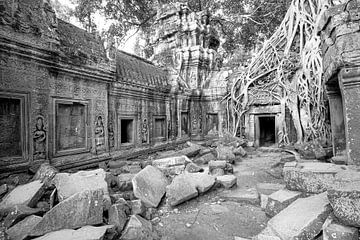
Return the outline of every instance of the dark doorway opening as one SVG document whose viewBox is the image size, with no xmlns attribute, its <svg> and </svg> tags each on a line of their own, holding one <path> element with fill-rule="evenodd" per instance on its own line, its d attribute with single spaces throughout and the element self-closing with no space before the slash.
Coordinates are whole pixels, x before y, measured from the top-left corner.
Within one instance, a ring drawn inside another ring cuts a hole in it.
<svg viewBox="0 0 360 240">
<path fill-rule="evenodd" d="M 121 122 L 121 144 L 132 143 L 133 143 L 134 135 L 134 129 L 133 124 L 134 120 L 132 119 L 122 119 Z"/>
<path fill-rule="evenodd" d="M 260 131 L 259 142 L 260 146 L 270 146 L 274 144 L 275 144 L 275 116 L 271 116 L 267 117 L 259 117 L 259 125 Z"/>
</svg>

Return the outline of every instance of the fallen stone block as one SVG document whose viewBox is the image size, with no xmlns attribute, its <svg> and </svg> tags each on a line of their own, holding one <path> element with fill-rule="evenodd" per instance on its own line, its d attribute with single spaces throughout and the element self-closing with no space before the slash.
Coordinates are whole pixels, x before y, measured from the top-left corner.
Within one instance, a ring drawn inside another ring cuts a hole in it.
<svg viewBox="0 0 360 240">
<path fill-rule="evenodd" d="M 199 157 L 194 160 L 193 159 L 194 163 L 199 164 L 207 164 L 211 161 L 216 159 L 217 158 L 213 155 L 215 154 L 209 153 L 206 154 Z"/>
<path fill-rule="evenodd" d="M 277 191 L 285 188 L 285 186 L 284 184 L 274 183 L 258 183 L 256 186 L 256 188 L 259 194 L 271 195 L 272 193 L 277 192 Z"/>
<path fill-rule="evenodd" d="M 49 232 L 56 231 L 62 229 L 75 229 L 83 226 L 90 225 L 94 225 L 102 223 L 103 219 L 103 193 L 102 189 L 92 190 L 93 191 L 88 190 L 75 194 L 59 203 L 43 216 L 42 220 L 35 226 L 29 235 L 32 236 L 40 236 L 45 234 Z"/>
<path fill-rule="evenodd" d="M 21 185 L 18 186 L 5 196 L 0 203 L 0 213 L 3 212 L 7 213 L 10 210 L 17 205 L 26 205 L 30 207 L 35 207 L 37 203 L 43 195 L 45 192 L 46 187 L 45 183 L 40 182 L 42 181 L 36 180 L 38 181 L 33 181 L 27 184 Z"/>
<path fill-rule="evenodd" d="M 136 198 L 133 191 L 125 191 L 127 192 L 116 193 L 110 194 L 111 201 L 112 203 L 116 203 L 119 199 L 123 199 L 131 201 L 132 200 L 136 199 Z"/>
<path fill-rule="evenodd" d="M 118 231 L 119 235 L 124 228 L 127 221 L 127 218 L 126 209 L 125 205 L 120 203 L 121 204 L 113 204 L 110 208 L 108 213 L 109 215 L 109 224 L 115 226 L 117 233 Z"/>
<path fill-rule="evenodd" d="M 237 181 L 237 177 L 233 175 L 224 175 L 222 176 L 218 176 L 216 177 L 216 181 L 220 183 L 224 188 L 228 189 L 234 186 L 235 184 L 236 186 Z"/>
<path fill-rule="evenodd" d="M 183 155 L 179 156 L 166 158 L 154 160 L 152 164 L 155 167 L 159 169 L 166 175 L 176 175 L 180 174 L 185 171 L 185 166 L 190 163 L 192 162 L 189 158 Z"/>
<path fill-rule="evenodd" d="M 334 183 L 327 192 L 330 203 L 333 209 L 335 215 L 340 221 L 346 225 L 357 227 L 360 227 L 360 172 L 351 170 L 347 170 L 336 175 L 336 179 Z"/>
<path fill-rule="evenodd" d="M 284 179 L 286 183 L 286 186 L 289 190 L 298 191 L 309 193 L 319 193 L 324 192 L 333 184 L 336 174 L 344 169 L 341 166 L 330 163 L 310 162 L 304 163 L 299 163 L 294 167 L 284 167 Z"/>
<path fill-rule="evenodd" d="M 41 221 L 42 217 L 37 216 L 33 215 L 29 215 L 31 216 L 27 216 L 26 218 L 19 222 L 15 225 L 7 230 L 6 231 L 6 232 L 10 239 L 15 240 L 21 240 L 26 239 L 33 228 Z"/>
<path fill-rule="evenodd" d="M 166 186 L 169 184 L 166 178 L 160 170 L 152 166 L 148 166 L 133 177 L 132 182 L 135 196 L 139 199 L 142 200 L 147 207 L 157 207 L 159 204 L 166 191 Z"/>
<path fill-rule="evenodd" d="M 224 169 L 216 168 L 218 169 L 213 169 L 211 173 L 212 176 L 216 177 L 225 175 L 225 173 Z"/>
<path fill-rule="evenodd" d="M 209 190 L 215 183 L 215 178 L 205 173 L 187 173 L 176 176 L 173 180 L 172 183 L 167 187 L 166 192 L 169 204 L 172 206 L 174 206 L 193 198 L 198 196 L 198 193 L 203 193 Z"/>
<path fill-rule="evenodd" d="M 274 216 L 287 207 L 293 202 L 302 196 L 303 193 L 295 191 L 291 191 L 286 189 L 282 189 L 269 195 L 267 204 L 265 209 L 265 213 L 269 216 L 273 217 Z"/>
<path fill-rule="evenodd" d="M 116 181 L 118 187 L 121 192 L 128 191 L 129 191 L 133 190 L 132 179 L 134 178 L 135 174 L 128 173 L 124 173 L 117 176 Z"/>
<path fill-rule="evenodd" d="M 233 150 L 234 155 L 241 155 L 239 156 L 244 157 L 248 154 L 247 153 L 243 148 L 244 147 L 240 146 L 236 148 Z"/>
<path fill-rule="evenodd" d="M 53 181 L 56 187 L 59 201 L 61 202 L 77 193 L 82 192 L 85 190 L 94 190 L 101 189 L 103 192 L 103 204 L 105 209 L 109 209 L 111 205 L 111 202 L 109 194 L 108 187 L 106 180 L 106 172 L 102 169 L 98 169 L 90 171 L 79 171 L 73 174 L 65 173 L 59 173 L 54 177 Z"/>
<path fill-rule="evenodd" d="M 199 155 L 202 156 L 203 156 L 212 152 L 213 151 L 209 148 L 204 148 L 200 150 Z"/>
<path fill-rule="evenodd" d="M 224 160 L 230 163 L 234 163 L 236 157 L 233 152 L 233 148 L 232 147 L 224 146 L 219 146 L 215 149 L 217 153 L 217 159 L 222 160 Z"/>
<path fill-rule="evenodd" d="M 225 164 L 228 163 L 224 160 L 222 161 L 210 161 L 208 165 L 209 169 L 209 172 L 212 172 L 212 170 L 217 169 L 225 169 L 227 165 Z"/>
<path fill-rule="evenodd" d="M 106 233 L 110 231 L 115 227 L 111 225 L 107 225 L 105 226 L 96 227 L 92 226 L 86 226 L 82 227 L 79 229 L 75 230 L 69 229 L 65 229 L 48 233 L 45 235 L 41 237 L 36 238 L 33 240 L 60 240 L 58 239 L 65 240 L 101 240 L 105 239 Z"/>
<path fill-rule="evenodd" d="M 267 228 L 270 228 L 272 232 L 275 232 L 277 236 L 281 239 L 312 239 L 320 233 L 322 226 L 325 220 L 329 215 L 331 211 L 331 208 L 325 192 L 307 198 L 302 198 L 298 199 L 268 221 Z"/>
<path fill-rule="evenodd" d="M 150 240 L 157 239 L 158 237 L 156 233 L 153 230 L 151 222 L 150 222 L 143 218 L 137 215 L 132 215 L 125 228 L 120 239 L 123 240 L 138 240 L 143 239 Z"/>
<path fill-rule="evenodd" d="M 199 166 L 194 163 L 190 163 L 186 165 L 185 170 L 186 172 L 191 173 L 203 172 L 204 170 L 203 168 Z"/>
<path fill-rule="evenodd" d="M 200 146 L 190 146 L 192 147 L 187 147 L 178 151 L 177 153 L 181 155 L 184 155 L 190 158 L 193 157 L 194 157 L 199 154 L 200 150 L 204 147 Z"/>
<path fill-rule="evenodd" d="M 12 226 L 30 215 L 41 214 L 45 212 L 42 209 L 38 208 L 31 208 L 25 205 L 16 205 L 16 206 L 12 208 L 12 209 L 9 213 L 5 218 L 3 222 L 3 225 L 7 228 L 11 227 Z"/>
<path fill-rule="evenodd" d="M 52 180 L 54 177 L 58 172 L 58 170 L 54 167 L 52 166 L 48 163 L 44 163 L 40 165 L 40 166 L 36 172 L 33 178 L 33 180 L 40 180 L 41 182 L 48 181 Z"/>
<path fill-rule="evenodd" d="M 359 238 L 359 231 L 357 228 L 344 225 L 336 221 L 334 217 L 330 215 L 326 220 L 324 223 L 322 228 L 323 232 L 323 240 L 339 240 L 337 239 L 346 240 L 358 240 Z"/>
<path fill-rule="evenodd" d="M 133 200 L 130 202 L 131 208 L 131 215 L 139 215 L 143 216 L 144 215 L 146 211 L 146 207 L 142 201 L 140 200 Z"/>
<path fill-rule="evenodd" d="M 237 188 L 237 189 L 225 191 L 220 194 L 220 197 L 225 200 L 230 201 L 241 203 L 245 203 L 255 205 L 259 205 L 260 203 L 259 195 L 256 189 L 250 188 L 252 189 L 241 189 Z"/>
</svg>

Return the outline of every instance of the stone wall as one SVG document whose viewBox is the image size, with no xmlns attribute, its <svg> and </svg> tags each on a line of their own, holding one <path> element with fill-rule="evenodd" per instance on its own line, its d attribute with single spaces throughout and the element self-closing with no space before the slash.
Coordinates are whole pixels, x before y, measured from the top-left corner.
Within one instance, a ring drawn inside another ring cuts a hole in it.
<svg viewBox="0 0 360 240">
<path fill-rule="evenodd" d="M 359 146 L 360 142 L 360 110 L 359 106 L 360 96 L 360 24 L 360 6 L 359 1 L 352 0 L 344 4 L 338 5 L 327 10 L 322 17 L 319 28 L 319 32 L 321 35 L 324 72 L 324 79 L 326 84 L 330 107 L 331 123 L 334 155 L 341 155 L 346 157 L 349 164 L 353 163 L 360 166 L 360 150 Z"/>
</svg>

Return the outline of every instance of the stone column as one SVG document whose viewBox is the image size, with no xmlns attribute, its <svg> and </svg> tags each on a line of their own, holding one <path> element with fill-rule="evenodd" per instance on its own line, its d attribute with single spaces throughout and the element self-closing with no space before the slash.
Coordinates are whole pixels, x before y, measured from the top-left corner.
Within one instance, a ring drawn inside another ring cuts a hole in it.
<svg viewBox="0 0 360 240">
<path fill-rule="evenodd" d="M 350 68 L 344 68 L 339 72 L 340 86 L 343 98 L 343 108 L 345 120 L 345 126 L 346 146 L 348 159 L 348 163 L 352 164 L 360 165 L 360 66 L 356 67 Z"/>
<path fill-rule="evenodd" d="M 345 126 L 344 119 L 343 106 L 343 102 L 339 86 L 338 85 L 338 78 L 334 79 L 334 84 L 329 84 L 326 86 L 327 94 L 329 100 L 330 114 L 331 126 L 332 138 L 333 154 L 334 156 L 342 154 L 346 148 Z"/>
</svg>

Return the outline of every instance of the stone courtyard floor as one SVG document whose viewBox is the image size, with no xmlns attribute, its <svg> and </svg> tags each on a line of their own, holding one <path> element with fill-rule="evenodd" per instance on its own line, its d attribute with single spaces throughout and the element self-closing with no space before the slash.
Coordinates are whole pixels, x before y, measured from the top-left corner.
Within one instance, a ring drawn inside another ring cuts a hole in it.
<svg viewBox="0 0 360 240">
<path fill-rule="evenodd" d="M 161 221 L 155 225 L 156 229 L 160 232 L 164 240 L 169 239 L 184 240 L 188 239 L 197 240 L 211 240 L 215 239 L 232 240 L 237 237 L 249 238 L 256 235 L 264 229 L 269 218 L 265 214 L 258 203 L 253 204 L 249 203 L 230 201 L 221 197 L 222 193 L 229 191 L 222 188 L 218 188 L 199 197 L 182 204 L 175 208 L 169 209 L 162 207 L 159 210 Z M 238 161 L 234 164 L 234 174 L 237 178 L 237 187 L 232 188 L 230 191 L 248 190 L 255 189 L 258 183 L 284 183 L 281 174 L 282 167 L 274 167 L 286 153 L 267 152 L 255 151 L 248 151 L 248 156 Z"/>
</svg>

